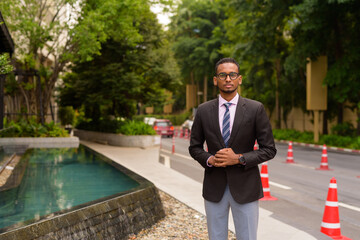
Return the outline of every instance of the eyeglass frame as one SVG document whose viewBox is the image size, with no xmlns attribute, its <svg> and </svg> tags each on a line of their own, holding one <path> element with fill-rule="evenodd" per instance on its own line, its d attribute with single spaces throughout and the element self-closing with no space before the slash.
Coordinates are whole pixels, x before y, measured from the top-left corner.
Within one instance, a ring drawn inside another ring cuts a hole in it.
<svg viewBox="0 0 360 240">
<path fill-rule="evenodd" d="M 225 81 L 229 75 L 230 80 L 234 81 L 235 80 L 240 76 L 240 74 L 236 72 L 233 72 L 232 72 L 228 74 L 223 72 L 215 75 L 219 80 Z M 221 79 L 219 75 L 221 74 L 225 74 L 225 78 L 223 79 Z M 235 73 L 236 75 L 237 76 L 233 79 L 234 78 L 231 78 L 230 74 L 234 74 Z"/>
</svg>

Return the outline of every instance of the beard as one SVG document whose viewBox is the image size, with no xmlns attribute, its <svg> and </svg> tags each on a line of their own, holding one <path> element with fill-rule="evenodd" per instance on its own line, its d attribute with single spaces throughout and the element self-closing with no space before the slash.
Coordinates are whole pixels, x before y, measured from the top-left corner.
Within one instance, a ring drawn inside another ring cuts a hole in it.
<svg viewBox="0 0 360 240">
<path fill-rule="evenodd" d="M 222 89 L 219 87 L 218 86 L 219 91 L 223 93 L 228 94 L 235 92 L 237 89 L 237 88 L 226 90 Z"/>
</svg>

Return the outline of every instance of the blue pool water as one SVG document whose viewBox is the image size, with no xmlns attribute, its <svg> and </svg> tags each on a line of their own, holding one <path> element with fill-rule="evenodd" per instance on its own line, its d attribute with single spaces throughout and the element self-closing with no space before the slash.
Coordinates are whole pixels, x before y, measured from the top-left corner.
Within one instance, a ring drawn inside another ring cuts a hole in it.
<svg viewBox="0 0 360 240">
<path fill-rule="evenodd" d="M 35 149 L 24 155 L 21 161 L 27 161 L 26 168 L 20 186 L 0 192 L 0 229 L 27 221 L 30 222 L 41 219 L 45 215 L 49 216 L 53 213 L 67 209 L 76 208 L 76 206 L 117 194 L 128 191 L 139 186 L 139 183 L 105 161 L 99 155 L 95 154 L 81 145 L 76 149 Z"/>
</svg>

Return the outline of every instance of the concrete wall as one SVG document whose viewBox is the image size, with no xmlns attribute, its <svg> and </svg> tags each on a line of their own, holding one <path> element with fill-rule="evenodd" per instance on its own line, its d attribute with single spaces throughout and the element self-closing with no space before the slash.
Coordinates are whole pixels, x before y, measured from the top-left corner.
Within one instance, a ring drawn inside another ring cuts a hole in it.
<svg viewBox="0 0 360 240">
<path fill-rule="evenodd" d="M 128 147 L 141 147 L 143 148 L 155 146 L 160 146 L 160 135 L 149 135 L 127 136 L 118 134 L 98 132 L 81 130 L 75 129 L 74 131 L 74 135 L 79 137 L 82 140 L 92 141 L 95 142 L 117 146 Z"/>
<path fill-rule="evenodd" d="M 41 138 L 41 137 L 36 138 L 28 137 L 18 137 L 16 138 L 0 138 L 0 147 L 2 147 L 6 153 L 22 153 L 28 148 L 77 148 L 79 145 L 79 137 L 45 137 Z"/>
<path fill-rule="evenodd" d="M 26 240 L 35 239 L 39 240 L 56 239 L 67 239 L 71 240 L 90 239 L 124 239 L 129 233 L 136 233 L 145 228 L 149 227 L 165 216 L 165 215 L 157 189 L 152 184 L 144 189 L 121 196 L 92 205 L 67 213 L 20 228 L 0 234 L 0 239 L 5 240 L 12 240 L 17 239 Z"/>
<path fill-rule="evenodd" d="M 288 117 L 287 122 L 287 126 L 289 129 L 293 129 L 301 131 L 312 131 L 314 130 L 313 121 L 313 115 L 309 112 L 310 113 L 305 113 L 299 108 L 293 108 L 289 114 Z M 353 112 L 350 109 L 346 108 L 344 109 L 343 120 L 345 122 L 351 122 L 356 129 L 357 123 L 357 114 Z M 337 120 L 335 118 L 333 121 L 329 121 L 328 124 L 328 132 L 330 133 L 332 127 L 337 124 Z M 320 112 L 320 133 L 322 133 L 323 112 Z M 271 123 L 274 129 L 275 125 L 275 112 L 274 112 L 271 117 Z M 284 129 L 286 124 L 282 120 L 281 124 L 281 128 Z"/>
</svg>

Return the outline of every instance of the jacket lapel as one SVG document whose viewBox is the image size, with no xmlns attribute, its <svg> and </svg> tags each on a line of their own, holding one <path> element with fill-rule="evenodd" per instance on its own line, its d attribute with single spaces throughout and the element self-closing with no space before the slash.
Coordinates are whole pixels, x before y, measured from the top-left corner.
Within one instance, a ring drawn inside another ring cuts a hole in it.
<svg viewBox="0 0 360 240">
<path fill-rule="evenodd" d="M 212 117 L 214 114 L 215 116 L 210 119 L 214 120 L 212 122 L 213 128 L 211 129 L 215 129 L 215 134 L 217 137 L 222 146 L 225 147 L 225 143 L 224 143 L 220 128 L 219 123 L 219 100 L 217 97 L 217 99 L 212 106 L 211 113 Z"/>
<path fill-rule="evenodd" d="M 244 118 L 246 108 L 244 99 L 240 96 L 239 95 L 238 103 L 236 109 L 236 111 L 232 129 L 231 132 L 230 138 L 228 144 L 228 146 L 232 146 L 231 145 L 237 135 Z"/>
</svg>

